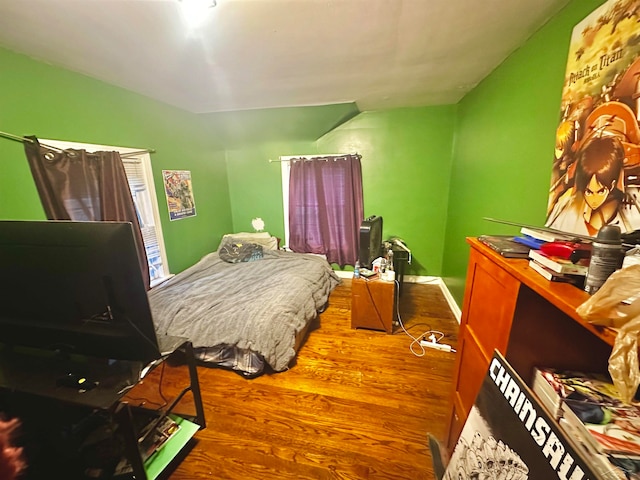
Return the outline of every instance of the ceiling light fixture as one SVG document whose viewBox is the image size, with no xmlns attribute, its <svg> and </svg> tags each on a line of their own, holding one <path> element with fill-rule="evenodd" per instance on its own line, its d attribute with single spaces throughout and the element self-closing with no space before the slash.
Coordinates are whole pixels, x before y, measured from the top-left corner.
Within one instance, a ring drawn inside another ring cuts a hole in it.
<svg viewBox="0 0 640 480">
<path fill-rule="evenodd" d="M 216 0 L 178 0 L 181 7 L 183 17 L 188 27 L 193 29 L 199 27 L 206 19 L 208 11 L 217 5 Z"/>
</svg>

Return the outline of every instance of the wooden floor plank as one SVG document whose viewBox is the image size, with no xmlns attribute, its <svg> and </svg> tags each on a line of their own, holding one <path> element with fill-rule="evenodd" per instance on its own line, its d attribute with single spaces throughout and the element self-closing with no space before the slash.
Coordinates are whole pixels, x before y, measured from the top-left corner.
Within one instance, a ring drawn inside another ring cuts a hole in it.
<svg viewBox="0 0 640 480">
<path fill-rule="evenodd" d="M 417 355 L 411 352 L 412 339 L 398 326 L 391 335 L 382 332 L 350 328 L 350 280 L 346 279 L 332 293 L 328 308 L 319 318 L 319 326 L 311 332 L 298 354 L 297 360 L 290 370 L 249 380 L 235 373 L 215 368 L 198 367 L 208 428 L 197 432 L 194 446 L 168 477 L 175 480 L 220 479 L 435 479 L 427 440 L 430 433 L 442 439 L 450 403 L 451 377 L 456 354 L 413 346 Z M 416 338 L 429 329 L 445 334 L 444 342 L 456 347 L 458 325 L 438 285 L 405 284 L 399 304 L 399 312 L 406 329 Z M 154 383 L 162 375 L 162 393 L 166 399 L 184 383 L 185 370 L 181 367 L 168 367 L 163 371 L 156 369 L 145 382 L 149 390 L 135 402 L 162 403 L 163 399 Z M 187 400 L 179 407 L 187 413 L 193 404 Z"/>
</svg>

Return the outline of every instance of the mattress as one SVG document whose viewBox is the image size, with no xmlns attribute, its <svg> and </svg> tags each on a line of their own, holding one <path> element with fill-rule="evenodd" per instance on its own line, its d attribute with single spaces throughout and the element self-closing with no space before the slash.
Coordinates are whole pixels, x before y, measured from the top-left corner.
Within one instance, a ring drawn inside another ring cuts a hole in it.
<svg viewBox="0 0 640 480">
<path fill-rule="evenodd" d="M 313 321 L 327 304 L 330 292 L 341 282 L 326 260 L 315 255 L 272 250 L 265 250 L 259 260 L 236 263 L 224 262 L 216 252 L 210 253 L 193 266 L 161 285 L 150 290 L 149 299 L 157 334 L 187 337 L 192 343 L 200 362 L 232 369 L 248 377 L 254 377 L 266 371 L 280 372 L 289 368 Z"/>
</svg>

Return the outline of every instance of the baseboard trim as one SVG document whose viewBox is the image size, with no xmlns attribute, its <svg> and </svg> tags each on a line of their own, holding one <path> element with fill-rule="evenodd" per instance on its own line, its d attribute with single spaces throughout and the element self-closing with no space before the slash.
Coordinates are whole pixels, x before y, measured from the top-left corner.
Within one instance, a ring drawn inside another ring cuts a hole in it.
<svg viewBox="0 0 640 480">
<path fill-rule="evenodd" d="M 442 292 L 458 323 L 460 324 L 462 312 L 446 285 L 441 277 L 430 276 L 426 276 L 404 275 L 404 283 L 433 284 L 438 285 Z M 345 271 L 337 270 L 333 272 L 339 277 L 349 279 L 353 277 L 353 271 Z"/>
<path fill-rule="evenodd" d="M 342 278 L 349 279 L 353 277 L 353 271 L 346 271 L 338 270 L 334 270 L 334 273 L 340 278 Z"/>
<path fill-rule="evenodd" d="M 439 286 L 459 325 L 460 323 L 462 313 L 453 296 L 444 282 L 441 277 L 427 276 L 420 276 L 406 275 L 403 282 L 408 283 L 435 284 Z"/>
</svg>

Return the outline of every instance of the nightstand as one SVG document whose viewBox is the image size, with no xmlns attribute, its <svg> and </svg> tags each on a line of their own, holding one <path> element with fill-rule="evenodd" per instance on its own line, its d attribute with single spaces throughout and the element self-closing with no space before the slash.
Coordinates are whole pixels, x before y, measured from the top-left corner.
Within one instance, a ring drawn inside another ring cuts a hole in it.
<svg viewBox="0 0 640 480">
<path fill-rule="evenodd" d="M 385 331 L 390 334 L 393 330 L 393 322 L 395 318 L 396 292 L 396 282 L 384 281 L 377 276 L 368 278 L 352 278 L 352 293 L 351 328 L 362 328 Z"/>
</svg>

